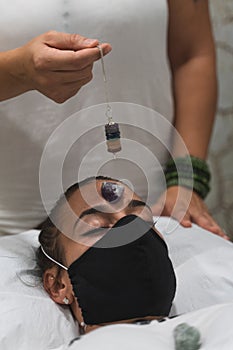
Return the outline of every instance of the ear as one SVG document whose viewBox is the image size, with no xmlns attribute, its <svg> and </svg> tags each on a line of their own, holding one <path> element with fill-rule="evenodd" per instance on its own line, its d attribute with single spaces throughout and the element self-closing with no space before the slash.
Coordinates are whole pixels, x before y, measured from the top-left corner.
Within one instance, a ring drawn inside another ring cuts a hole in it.
<svg viewBox="0 0 233 350">
<path fill-rule="evenodd" d="M 54 301 L 59 304 L 70 304 L 73 302 L 74 298 L 72 287 L 67 271 L 63 270 L 58 273 L 58 268 L 57 270 L 56 266 L 45 271 L 43 278 L 43 284 L 45 289 L 48 293 L 52 299 Z M 64 302 L 65 298 L 69 300 L 68 301 L 67 303 Z"/>
</svg>

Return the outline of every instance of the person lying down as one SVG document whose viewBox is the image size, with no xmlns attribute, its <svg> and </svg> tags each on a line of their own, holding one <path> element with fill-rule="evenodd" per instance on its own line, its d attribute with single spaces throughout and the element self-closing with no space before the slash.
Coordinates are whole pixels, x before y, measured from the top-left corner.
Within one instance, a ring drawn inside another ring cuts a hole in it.
<svg viewBox="0 0 233 350">
<path fill-rule="evenodd" d="M 48 218 L 43 224 L 39 237 L 40 246 L 37 251 L 37 262 L 40 269 L 44 287 L 55 303 L 69 305 L 74 317 L 79 322 L 81 333 L 86 333 L 101 326 L 119 323 L 147 323 L 155 319 L 160 320 L 169 315 L 176 289 L 176 280 L 173 266 L 169 257 L 167 247 L 161 235 L 154 227 L 152 212 L 148 206 L 126 185 L 118 180 L 102 177 L 85 179 L 83 182 L 72 185 L 59 200 Z"/>
</svg>

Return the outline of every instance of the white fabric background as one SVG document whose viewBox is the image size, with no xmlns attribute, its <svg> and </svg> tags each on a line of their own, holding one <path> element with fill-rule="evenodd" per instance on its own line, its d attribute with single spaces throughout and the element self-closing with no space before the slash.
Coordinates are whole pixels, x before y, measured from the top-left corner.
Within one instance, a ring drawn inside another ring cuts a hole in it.
<svg viewBox="0 0 233 350">
<path fill-rule="evenodd" d="M 232 0 L 210 0 L 210 6 L 212 19 L 215 39 L 217 51 L 218 67 L 219 95 L 217 116 L 210 148 L 209 160 L 212 171 L 212 190 L 207 198 L 207 202 L 211 212 L 219 223 L 233 239 L 233 193 L 232 189 L 233 185 L 233 107 L 233 18 L 233 4 Z"/>
<path fill-rule="evenodd" d="M 0 50 L 7 50 L 23 44 L 34 37 L 50 29 L 69 32 L 76 32 L 86 36 L 112 43 L 113 51 L 105 61 L 109 78 L 110 100 L 117 101 L 135 103 L 152 108 L 159 112 L 169 120 L 172 120 L 172 104 L 170 84 L 170 75 L 167 63 L 166 50 L 167 12 L 167 3 L 163 0 L 144 0 L 120 0 L 116 1 L 102 0 L 98 1 L 94 0 L 58 0 L 33 2 L 26 0 L 14 0 L 10 2 L 1 2 L 0 7 L 1 16 L 0 29 Z M 38 183 L 39 162 L 45 144 L 54 129 L 64 120 L 75 112 L 86 107 L 105 102 L 101 66 L 98 62 L 94 68 L 94 78 L 92 82 L 83 88 L 79 94 L 63 105 L 58 105 L 34 91 L 0 104 L 0 117 L 1 121 L 0 140 L 0 232 L 16 233 L 36 226 L 45 216 L 40 197 Z M 91 139 L 87 137 L 79 145 L 79 152 L 75 156 L 75 161 L 79 160 L 88 145 L 93 147 L 95 138 Z M 155 146 L 155 150 L 159 156 L 160 162 L 167 158 L 164 150 L 159 151 Z M 140 115 L 132 115 L 133 119 L 140 118 Z M 91 175 L 91 167 L 86 175 Z M 91 166 L 95 169 L 94 159 Z M 107 121 L 103 116 L 103 124 Z M 156 128 L 156 122 L 151 128 Z M 167 136 L 171 130 L 166 130 Z M 51 161 L 56 159 L 54 154 Z"/>
</svg>

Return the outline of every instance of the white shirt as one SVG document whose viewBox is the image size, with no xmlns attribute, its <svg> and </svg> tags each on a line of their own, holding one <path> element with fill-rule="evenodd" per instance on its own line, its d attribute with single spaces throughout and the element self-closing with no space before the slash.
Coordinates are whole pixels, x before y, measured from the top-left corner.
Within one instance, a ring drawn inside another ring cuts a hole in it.
<svg viewBox="0 0 233 350">
<path fill-rule="evenodd" d="M 0 50 L 5 51 L 22 45 L 36 36 L 49 30 L 53 30 L 76 33 L 110 43 L 114 49 L 105 59 L 108 81 L 110 101 L 125 103 L 120 111 L 120 115 L 114 114 L 114 120 L 137 124 L 137 120 L 153 132 L 159 129 L 157 117 L 153 119 L 148 111 L 149 117 L 144 116 L 142 107 L 137 107 L 128 104 L 136 104 L 147 107 L 159 113 L 172 123 L 173 113 L 170 74 L 167 57 L 167 27 L 168 17 L 167 2 L 163 0 L 99 0 L 61 0 L 39 1 L 16 0 L 1 3 L 0 40 Z M 37 92 L 33 91 L 0 103 L 0 118 L 1 122 L 0 135 L 0 232 L 14 233 L 36 226 L 45 216 L 39 188 L 39 164 L 44 147 L 52 132 L 67 118 L 81 110 L 105 102 L 103 79 L 100 61 L 94 65 L 94 79 L 74 97 L 62 105 L 57 104 Z M 130 152 L 140 156 L 143 161 L 141 170 L 132 166 L 119 165 L 112 170 L 105 166 L 101 169 L 104 174 L 127 179 L 132 182 L 137 192 L 143 196 L 147 196 L 146 181 L 153 184 L 150 194 L 150 200 L 154 201 L 157 190 L 156 173 L 157 161 L 162 164 L 166 159 L 168 146 L 162 147 L 149 134 L 122 127 L 121 131 L 125 138 L 132 138 L 139 143 L 138 148 L 133 144 L 130 151 L 126 146 L 122 152 L 123 158 L 133 159 Z M 63 173 L 65 188 L 77 180 L 77 169 L 83 156 L 97 144 L 104 141 L 104 134 L 98 131 L 85 135 L 67 158 Z M 84 177 L 96 174 L 100 159 L 104 163 L 113 156 L 101 151 L 98 160 L 96 153 L 88 158 L 85 166 Z M 90 124 L 95 118 L 95 109 L 87 118 L 85 113 L 79 113 L 76 119 L 85 130 L 85 123 Z M 163 136 L 169 143 L 171 128 L 169 123 L 163 132 Z M 60 194 L 54 188 L 50 197 L 51 204 Z M 48 188 L 53 187 L 53 174 L 48 175 Z M 54 163 L 59 155 L 54 152 L 49 156 Z M 107 122 L 103 112 L 103 125 Z M 147 150 L 153 151 L 152 156 Z M 69 139 L 69 133 L 64 137 Z"/>
</svg>

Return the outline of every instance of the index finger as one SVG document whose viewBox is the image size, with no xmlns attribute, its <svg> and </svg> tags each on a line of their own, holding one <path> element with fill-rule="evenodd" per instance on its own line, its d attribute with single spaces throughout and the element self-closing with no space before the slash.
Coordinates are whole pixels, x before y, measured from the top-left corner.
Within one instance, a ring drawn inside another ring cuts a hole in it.
<svg viewBox="0 0 233 350">
<path fill-rule="evenodd" d="M 83 69 L 92 64 L 101 58 L 100 51 L 98 47 L 88 48 L 76 51 L 65 50 L 61 50 L 50 48 L 50 57 L 48 57 L 47 61 L 49 64 L 49 68 L 47 65 L 47 69 L 54 71 L 70 71 L 68 70 L 74 71 L 74 70 L 78 71 Z M 111 46 L 106 43 L 101 45 L 104 54 L 105 55 L 111 51 Z"/>
<path fill-rule="evenodd" d="M 196 217 L 195 223 L 199 225 L 201 227 L 227 240 L 229 240 L 229 238 L 221 228 L 215 221 L 211 216 L 210 214 L 206 213 L 205 213 L 197 218 Z"/>
</svg>

